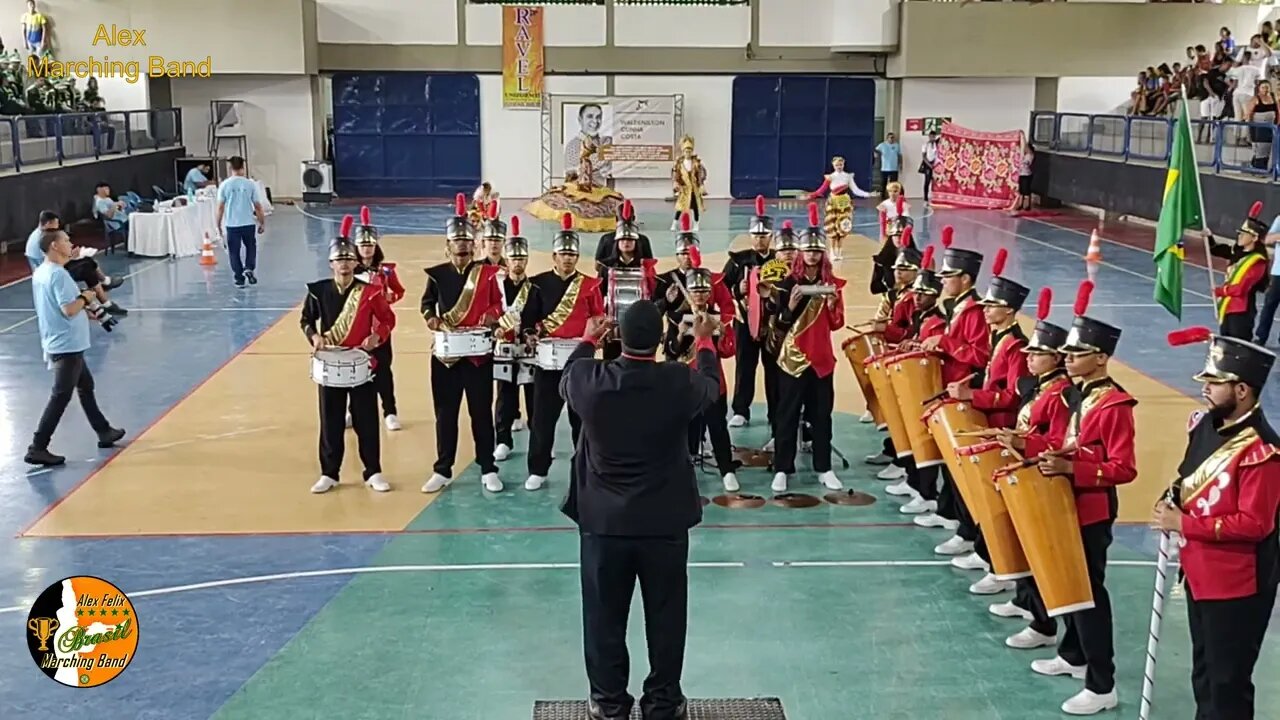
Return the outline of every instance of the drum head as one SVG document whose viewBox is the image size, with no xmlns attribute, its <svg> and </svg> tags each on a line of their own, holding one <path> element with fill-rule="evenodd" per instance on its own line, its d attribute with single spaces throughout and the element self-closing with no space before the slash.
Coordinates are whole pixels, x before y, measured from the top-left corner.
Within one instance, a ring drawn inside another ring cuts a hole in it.
<svg viewBox="0 0 1280 720">
<path fill-rule="evenodd" d="M 869 494 L 851 490 L 845 490 L 829 493 L 824 496 L 824 500 L 830 504 L 839 505 L 855 506 L 859 507 L 864 506 L 868 506 L 876 502 L 876 498 Z"/>
<path fill-rule="evenodd" d="M 772 452 L 759 449 L 738 447 L 734 449 L 733 456 L 744 467 L 768 467 L 772 461 Z"/>
<path fill-rule="evenodd" d="M 764 498 L 759 496 L 746 494 L 735 494 L 718 495 L 712 500 L 716 505 L 730 509 L 756 509 L 764 506 L 766 502 Z"/>
<path fill-rule="evenodd" d="M 820 505 L 821 501 L 816 497 L 807 494 L 787 492 L 775 495 L 770 502 L 776 506 L 788 508 L 811 508 Z"/>
</svg>

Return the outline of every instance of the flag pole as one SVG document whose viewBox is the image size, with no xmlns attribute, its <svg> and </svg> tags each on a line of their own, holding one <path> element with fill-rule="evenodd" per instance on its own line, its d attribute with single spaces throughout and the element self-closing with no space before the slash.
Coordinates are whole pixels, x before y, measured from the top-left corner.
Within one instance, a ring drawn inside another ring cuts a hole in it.
<svg viewBox="0 0 1280 720">
<path fill-rule="evenodd" d="M 1216 298 L 1216 283 L 1214 274 L 1209 236 L 1211 232 L 1208 225 L 1198 160 L 1195 164 L 1195 176 L 1202 228 L 1202 239 L 1206 256 L 1206 269 L 1210 286 L 1210 298 Z M 1191 124 L 1189 114 L 1189 101 L 1186 96 L 1184 88 L 1181 104 L 1181 115 L 1188 138 L 1192 139 L 1192 153 L 1194 158 L 1194 139 L 1191 135 Z M 1221 127 L 1217 130 L 1221 133 Z"/>
</svg>

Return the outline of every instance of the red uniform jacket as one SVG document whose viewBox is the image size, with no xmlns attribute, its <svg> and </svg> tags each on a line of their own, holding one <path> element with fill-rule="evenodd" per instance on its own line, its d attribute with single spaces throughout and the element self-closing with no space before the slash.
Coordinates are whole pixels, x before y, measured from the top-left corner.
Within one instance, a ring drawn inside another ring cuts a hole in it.
<svg viewBox="0 0 1280 720">
<path fill-rule="evenodd" d="M 938 346 L 938 351 L 943 354 L 942 379 L 944 384 L 949 384 L 981 371 L 987 366 L 991 355 L 991 339 L 982 308 L 977 302 L 976 293 L 971 289 L 956 301 L 945 332 Z"/>
<path fill-rule="evenodd" d="M 916 307 L 914 293 L 908 290 L 901 293 L 894 303 L 882 337 L 886 343 L 893 345 L 898 344 L 909 338 L 913 322 L 913 317 Z"/>
<path fill-rule="evenodd" d="M 1270 264 L 1264 249 L 1245 253 L 1232 263 L 1226 274 L 1226 282 L 1215 290 L 1218 320 L 1222 322 L 1228 315 L 1249 312 L 1254 295 L 1262 289 L 1267 278 Z"/>
<path fill-rule="evenodd" d="M 800 377 L 806 369 L 812 369 L 819 378 L 831 377 L 837 365 L 833 346 L 832 333 L 844 327 L 843 279 L 835 278 L 835 299 L 834 308 L 828 308 L 826 296 L 814 296 L 803 298 L 795 311 L 790 308 L 789 299 L 792 289 L 798 282 L 795 278 L 789 277 L 778 283 L 779 311 L 777 322 L 779 329 L 785 333 L 780 346 L 777 362 L 780 369 L 793 377 Z M 806 281 L 800 284 L 814 284 Z"/>
<path fill-rule="evenodd" d="M 972 394 L 972 406 L 986 413 L 991 428 L 1011 428 L 1016 424 L 1019 399 L 1017 390 L 1019 380 L 1028 375 L 1025 349 L 1027 341 L 1019 325 L 1015 324 L 1009 328 L 993 334 L 991 344 L 993 348 L 982 388 L 974 390 Z"/>
<path fill-rule="evenodd" d="M 1072 463 L 1072 478 L 1080 526 L 1086 526 L 1114 519 L 1115 487 L 1132 482 L 1136 477 L 1134 405 L 1138 402 L 1107 377 L 1082 387 L 1080 407 L 1072 414 L 1065 444 L 1077 447 L 1070 459 Z"/>
<path fill-rule="evenodd" d="M 700 346 L 691 336 L 681 336 L 679 325 L 674 323 L 668 323 L 667 342 L 668 357 L 689 365 L 693 372 L 697 372 L 697 351 Z M 722 397 L 727 394 L 727 383 L 721 360 L 734 357 L 736 353 L 736 336 L 732 323 L 735 308 L 731 297 L 728 306 L 731 320 L 722 326 L 719 337 L 715 338 L 714 349 L 717 354 L 717 361 L 720 380 L 720 393 Z M 723 316 L 725 306 L 716 304 L 711 311 L 716 312 Z"/>
<path fill-rule="evenodd" d="M 367 270 L 370 284 L 382 289 L 388 305 L 393 305 L 403 298 L 405 294 L 405 289 L 399 280 L 395 268 L 395 263 L 383 263 L 379 268 Z M 385 327 L 380 323 L 375 323 L 374 329 L 384 340 L 389 338 L 393 327 Z"/>
<path fill-rule="evenodd" d="M 580 339 L 585 332 L 587 322 L 590 317 L 603 315 L 605 311 L 601 290 L 601 280 L 577 273 L 569 281 L 558 301 L 554 306 L 548 307 L 545 301 L 540 303 L 538 308 L 525 307 L 541 315 L 525 326 L 537 328 L 539 336 L 563 339 Z M 539 296 L 545 300 L 546 296 L 539 287 Z"/>
<path fill-rule="evenodd" d="M 1026 432 L 1024 449 L 1026 457 L 1035 457 L 1048 450 L 1061 448 L 1068 432 L 1071 412 L 1064 394 L 1072 385 L 1064 370 L 1057 370 L 1041 378 L 1024 378 L 1020 384 L 1035 393 L 1034 398 L 1020 409 L 1015 427 Z"/>
<path fill-rule="evenodd" d="M 1212 434 L 1217 437 L 1207 438 L 1216 449 L 1200 462 L 1192 460 L 1180 467 L 1180 504 L 1183 512 L 1182 531 L 1185 543 L 1181 551 L 1181 568 L 1196 600 L 1220 600 L 1247 597 L 1276 582 L 1277 566 L 1276 520 L 1280 507 L 1280 452 L 1248 424 L 1224 440 L 1204 411 L 1198 411 L 1191 417 L 1188 456 L 1195 449 L 1198 435 Z"/>
<path fill-rule="evenodd" d="M 377 286 L 356 280 L 358 286 L 351 289 L 340 313 L 330 329 L 324 333 L 326 343 L 344 348 L 357 348 L 376 330 L 381 344 L 386 342 L 396 324 L 396 316 L 387 303 L 383 290 Z M 369 365 L 376 369 L 376 359 L 371 356 Z"/>
<path fill-rule="evenodd" d="M 931 337 L 942 336 L 946 330 L 946 320 L 944 315 L 936 307 L 929 311 L 922 317 L 917 318 L 919 327 L 916 337 L 916 341 L 922 341 Z"/>
</svg>

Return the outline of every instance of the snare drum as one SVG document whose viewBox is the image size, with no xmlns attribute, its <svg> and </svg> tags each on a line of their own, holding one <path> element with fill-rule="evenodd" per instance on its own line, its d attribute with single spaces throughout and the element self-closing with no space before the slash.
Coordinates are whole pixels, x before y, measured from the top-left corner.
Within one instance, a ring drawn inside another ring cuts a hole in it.
<svg viewBox="0 0 1280 720">
<path fill-rule="evenodd" d="M 616 321 L 620 319 L 623 313 L 629 306 L 642 299 L 648 299 L 648 293 L 643 270 L 638 268 L 609 268 L 608 285 L 609 292 L 606 302 L 608 315 Z"/>
<path fill-rule="evenodd" d="M 495 361 L 493 375 L 495 380 L 522 385 L 533 383 L 533 366 L 523 361 L 503 360 L 505 361 Z"/>
<path fill-rule="evenodd" d="M 360 349 L 324 349 L 315 352 L 311 358 L 311 375 L 314 382 L 324 387 L 341 388 L 353 388 L 369 382 L 372 378 L 371 360 L 369 354 Z"/>
<path fill-rule="evenodd" d="M 882 346 L 880 339 L 873 334 L 862 334 L 853 336 L 842 343 L 842 347 L 849 362 L 864 396 L 868 411 L 872 415 L 876 428 L 884 428 L 886 422 L 873 388 L 865 364 L 865 360 L 876 353 Z"/>
<path fill-rule="evenodd" d="M 894 357 L 890 355 L 874 355 L 863 361 L 878 401 L 897 457 L 901 458 L 913 455 L 913 449 L 907 427 L 904 421 L 886 365 L 893 361 Z"/>
<path fill-rule="evenodd" d="M 956 477 L 957 484 L 963 487 L 966 483 L 974 500 L 969 506 L 988 546 L 993 574 L 1000 580 L 1012 580 L 1030 576 L 1031 570 L 1008 510 L 994 480 L 995 474 L 1010 463 L 1012 458 L 1007 450 L 998 442 L 989 441 L 958 448 L 956 453 L 963 468 L 964 478 Z"/>
<path fill-rule="evenodd" d="M 447 331 L 441 330 L 433 332 L 434 345 L 433 354 L 439 359 L 454 359 L 485 356 L 491 354 L 494 350 L 494 344 L 491 330 L 484 328 L 470 328 Z"/>
<path fill-rule="evenodd" d="M 913 451 L 917 468 L 921 469 L 944 463 L 944 458 L 940 449 L 930 433 L 929 428 L 920 418 L 924 408 L 924 402 L 937 395 L 942 389 L 940 357 L 925 351 L 915 351 L 897 355 L 888 362 L 888 370 L 893 388 Z"/>
<path fill-rule="evenodd" d="M 922 418 L 939 448 L 953 478 L 959 478 L 964 472 L 962 465 L 957 461 L 956 448 L 983 441 L 978 437 L 967 437 L 959 433 L 985 429 L 989 426 L 985 414 L 973 408 L 971 402 L 961 401 L 948 397 L 939 400 L 930 405 Z"/>
<path fill-rule="evenodd" d="M 1035 466 L 1023 467 L 1019 464 L 996 472 L 1000 493 L 1009 512 L 1049 616 L 1054 617 L 1093 608 L 1094 604 L 1074 496 L 1069 480 L 1064 477 L 1045 477 Z"/>
<path fill-rule="evenodd" d="M 514 343 L 502 342 L 495 344 L 493 352 L 495 360 L 511 360 L 529 357 L 530 355 L 526 343 Z"/>
<path fill-rule="evenodd" d="M 536 348 L 535 363 L 537 367 L 544 370 L 555 371 L 564 370 L 569 357 L 581 341 L 555 338 L 546 338 L 539 341 Z"/>
</svg>

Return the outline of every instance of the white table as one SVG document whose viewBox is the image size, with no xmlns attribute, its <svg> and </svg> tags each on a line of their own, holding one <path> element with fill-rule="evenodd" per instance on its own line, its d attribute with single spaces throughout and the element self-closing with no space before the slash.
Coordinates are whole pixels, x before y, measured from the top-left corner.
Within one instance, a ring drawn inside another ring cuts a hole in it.
<svg viewBox="0 0 1280 720">
<path fill-rule="evenodd" d="M 158 203 L 155 213 L 134 213 L 129 216 L 129 233 L 127 249 L 130 254 L 147 257 L 187 257 L 200 255 L 205 231 L 202 225 L 201 205 L 211 205 L 208 201 L 199 201 L 194 205 L 173 206 L 166 203 Z M 211 239 L 215 236 L 210 232 Z"/>
</svg>

